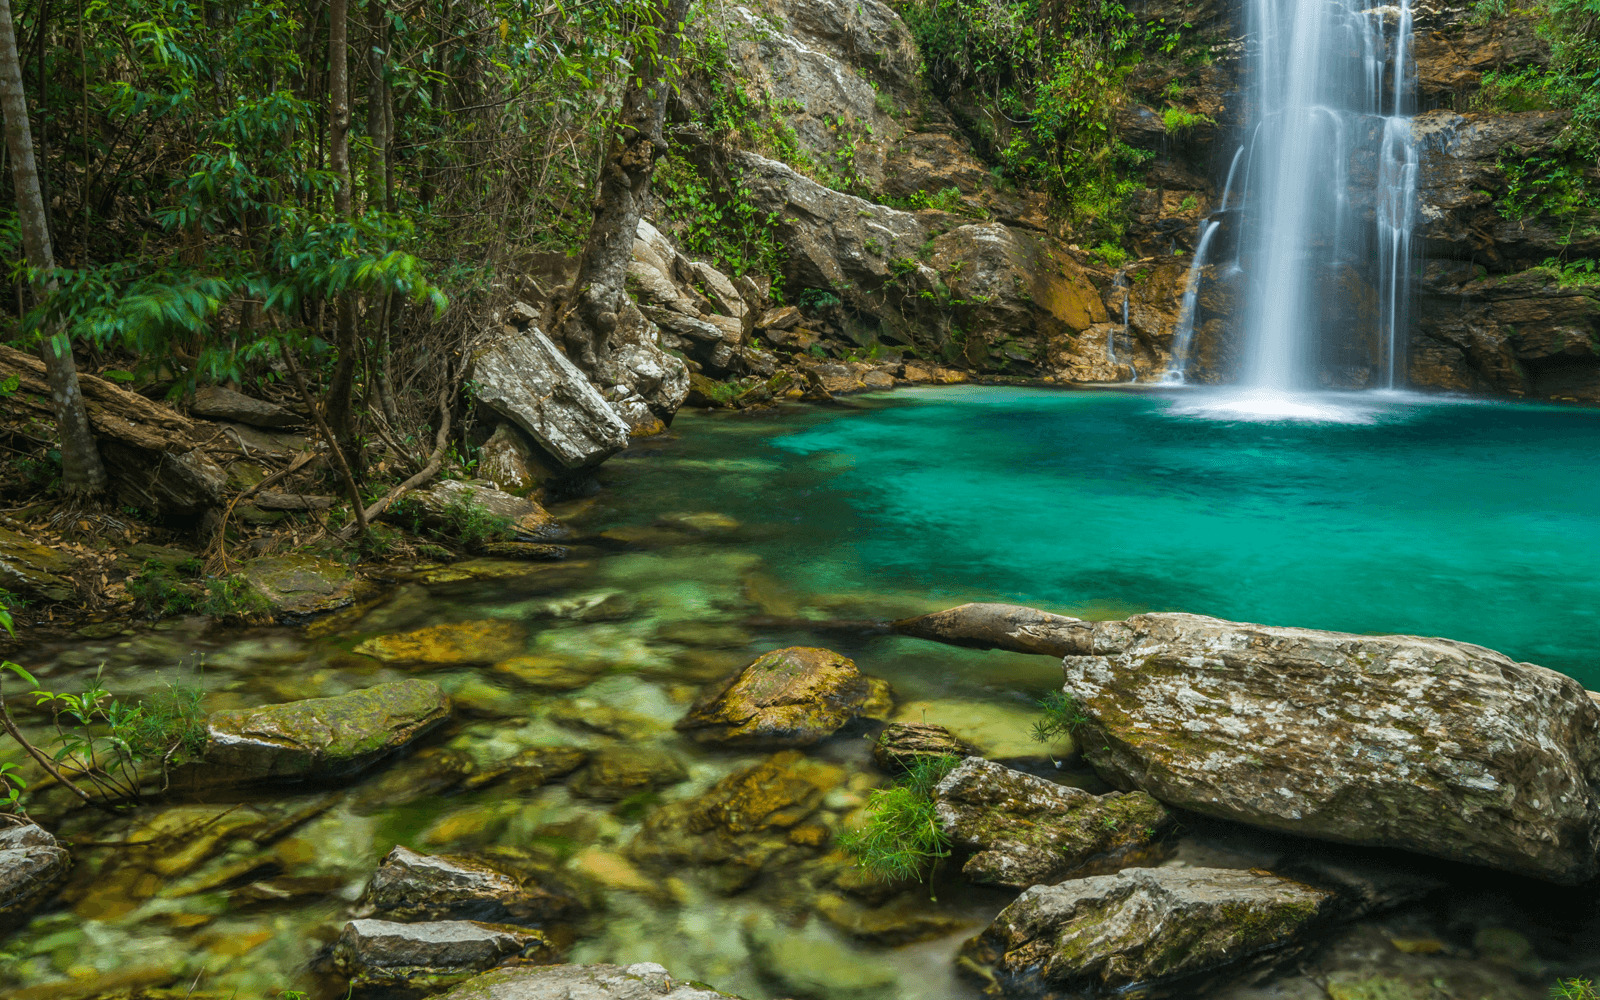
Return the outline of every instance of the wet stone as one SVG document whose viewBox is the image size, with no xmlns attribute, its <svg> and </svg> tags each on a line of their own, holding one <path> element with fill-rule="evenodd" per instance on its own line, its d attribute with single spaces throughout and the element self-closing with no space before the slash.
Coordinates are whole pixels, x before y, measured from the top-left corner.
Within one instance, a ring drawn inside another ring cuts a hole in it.
<svg viewBox="0 0 1600 1000">
<path fill-rule="evenodd" d="M 409 632 L 371 638 L 357 645 L 353 651 L 388 663 L 430 665 L 453 665 L 494 662 L 521 652 L 526 640 L 526 630 L 518 623 L 493 619 L 431 626 Z"/>
<path fill-rule="evenodd" d="M 385 859 L 374 874 L 363 899 L 363 911 L 381 919 L 408 922 L 436 920 L 471 920 L 532 926 L 571 915 L 578 906 L 574 899 L 562 893 L 552 892 L 476 859 L 447 855 L 424 855 L 398 845 Z"/>
<path fill-rule="evenodd" d="M 631 741 L 642 739 L 664 732 L 666 727 L 656 720 L 647 716 L 613 707 L 589 698 L 575 698 L 561 701 L 552 707 L 549 718 L 554 722 L 566 728 L 589 731 Z"/>
<path fill-rule="evenodd" d="M 949 773 L 935 789 L 935 816 L 955 846 L 974 852 L 961 870 L 973 882 L 1019 888 L 1059 880 L 1092 868 L 1101 870 L 1149 860 L 1155 846 L 1175 821 L 1164 807 L 1143 792 L 1098 796 L 971 756 Z"/>
<path fill-rule="evenodd" d="M 673 980 L 664 967 L 653 963 L 640 963 L 624 967 L 604 965 L 583 966 L 569 965 L 540 968 L 515 968 L 492 971 L 470 980 L 437 1000 L 739 1000 L 732 996 L 692 982 Z"/>
<path fill-rule="evenodd" d="M 604 671 L 604 664 L 591 661 L 580 661 L 565 657 L 542 654 L 527 654 L 508 658 L 496 663 L 492 669 L 537 689 L 552 691 L 575 690 L 586 686 Z"/>
<path fill-rule="evenodd" d="M 859 717 L 883 718 L 892 703 L 887 682 L 861 674 L 851 659 L 823 648 L 789 647 L 768 652 L 720 684 L 711 686 L 675 727 L 698 742 L 771 747 L 809 746 L 831 735 L 848 722 Z"/>
<path fill-rule="evenodd" d="M 874 744 L 873 757 L 879 767 L 891 773 L 901 773 L 919 761 L 949 756 L 960 758 L 976 755 L 977 751 L 974 746 L 940 726 L 915 723 L 889 723 L 883 730 Z"/>
<path fill-rule="evenodd" d="M 71 864 L 70 856 L 51 834 L 35 824 L 0 826 L 0 928 L 17 922 L 33 907 L 43 901 L 54 887 L 66 874 Z"/>
<path fill-rule="evenodd" d="M 930 903 L 925 891 L 919 890 L 900 895 L 880 906 L 868 906 L 839 894 L 829 893 L 819 896 L 815 904 L 816 912 L 835 927 L 851 936 L 877 945 L 896 946 L 949 935 L 971 923 L 962 917 L 942 911 Z"/>
<path fill-rule="evenodd" d="M 573 747 L 549 746 L 529 748 L 503 760 L 484 766 L 481 772 L 470 776 L 462 783 L 466 789 L 471 790 L 504 782 L 509 790 L 518 791 L 537 787 L 564 778 L 585 764 L 589 757 L 588 751 Z"/>
<path fill-rule="evenodd" d="M 357 992 L 401 990 L 417 995 L 439 989 L 513 959 L 523 959 L 545 965 L 557 958 L 555 950 L 543 934 L 515 927 L 460 920 L 402 923 L 371 919 L 360 919 L 347 922 L 331 950 L 331 967 L 349 978 Z"/>
</svg>

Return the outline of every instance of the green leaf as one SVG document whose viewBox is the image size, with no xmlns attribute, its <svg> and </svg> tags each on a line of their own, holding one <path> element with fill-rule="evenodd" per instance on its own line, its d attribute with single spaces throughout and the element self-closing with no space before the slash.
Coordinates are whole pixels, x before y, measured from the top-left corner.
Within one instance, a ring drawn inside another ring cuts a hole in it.
<svg viewBox="0 0 1600 1000">
<path fill-rule="evenodd" d="M 17 663 L 8 660 L 0 663 L 0 670 L 6 670 L 10 671 L 16 675 L 29 685 L 36 688 L 39 686 L 38 681 L 27 671 Z"/>
</svg>

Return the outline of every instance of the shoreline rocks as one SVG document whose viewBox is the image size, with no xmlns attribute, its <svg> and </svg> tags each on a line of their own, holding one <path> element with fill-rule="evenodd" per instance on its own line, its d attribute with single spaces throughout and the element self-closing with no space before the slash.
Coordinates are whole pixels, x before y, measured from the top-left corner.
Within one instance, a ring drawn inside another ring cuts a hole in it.
<svg viewBox="0 0 1600 1000">
<path fill-rule="evenodd" d="M 1086 759 L 1117 789 L 1142 789 L 1171 806 L 1272 830 L 1350 844 L 1398 848 L 1568 884 L 1583 882 L 1600 871 L 1600 708 L 1573 679 L 1472 644 L 1408 636 L 1369 636 L 1242 624 L 1186 614 L 1149 614 L 1083 628 L 1080 649 L 1063 659 L 1066 687 L 1087 717 L 1079 737 Z"/>
<path fill-rule="evenodd" d="M 1170 812 L 1144 792 L 1116 793 L 1101 796 L 1020 772 L 971 756 L 949 773 L 934 790 L 936 818 L 955 846 L 973 851 L 961 871 L 972 882 L 1017 888 L 1069 878 L 1087 868 L 1127 861 L 1150 851 L 1175 822 Z"/>
<path fill-rule="evenodd" d="M 794 747 L 815 744 L 858 717 L 884 717 L 892 702 L 887 682 L 861 674 L 851 659 L 825 649 L 789 646 L 763 654 L 751 664 L 704 692 L 675 727 L 697 742 L 735 746 Z"/>
</svg>

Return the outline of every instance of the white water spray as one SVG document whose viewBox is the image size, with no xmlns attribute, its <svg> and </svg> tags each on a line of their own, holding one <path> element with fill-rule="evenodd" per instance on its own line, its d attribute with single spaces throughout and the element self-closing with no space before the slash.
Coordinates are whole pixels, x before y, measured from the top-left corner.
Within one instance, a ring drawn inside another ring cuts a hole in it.
<svg viewBox="0 0 1600 1000">
<path fill-rule="evenodd" d="M 1193 334 L 1198 295 L 1208 248 L 1212 238 L 1220 227 L 1220 222 L 1213 220 L 1203 223 L 1191 264 L 1186 277 L 1184 294 L 1181 302 L 1179 318 L 1174 334 L 1172 352 L 1167 370 L 1162 379 L 1164 384 L 1184 385 Z"/>
</svg>

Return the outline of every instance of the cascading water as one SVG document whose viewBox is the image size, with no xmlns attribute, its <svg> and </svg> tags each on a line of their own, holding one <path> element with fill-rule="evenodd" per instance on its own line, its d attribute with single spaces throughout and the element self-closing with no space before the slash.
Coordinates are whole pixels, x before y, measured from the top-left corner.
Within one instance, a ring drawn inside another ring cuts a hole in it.
<svg viewBox="0 0 1600 1000">
<path fill-rule="evenodd" d="M 1410 4 L 1370 8 L 1354 0 L 1251 0 L 1248 63 L 1251 118 L 1243 145 L 1230 164 L 1226 197 L 1239 209 L 1238 262 L 1246 276 L 1239 321 L 1243 338 L 1240 383 L 1256 396 L 1285 396 L 1327 384 L 1395 386 L 1403 383 L 1413 225 L 1416 208 L 1417 153 L 1411 135 L 1413 75 Z M 1181 383 L 1193 321 L 1189 298 L 1202 273 L 1194 266 L 1175 342 L 1172 368 Z M 1211 230 L 1203 228 L 1194 263 L 1198 266 Z M 1367 377 L 1350 374 L 1363 366 Z"/>
<path fill-rule="evenodd" d="M 1186 280 L 1184 294 L 1182 298 L 1178 323 L 1174 333 L 1172 354 L 1168 368 L 1162 380 L 1165 384 L 1184 385 L 1193 333 L 1200 285 L 1207 253 L 1212 238 L 1220 227 L 1220 223 L 1214 220 L 1203 223 L 1200 235 Z"/>
</svg>

